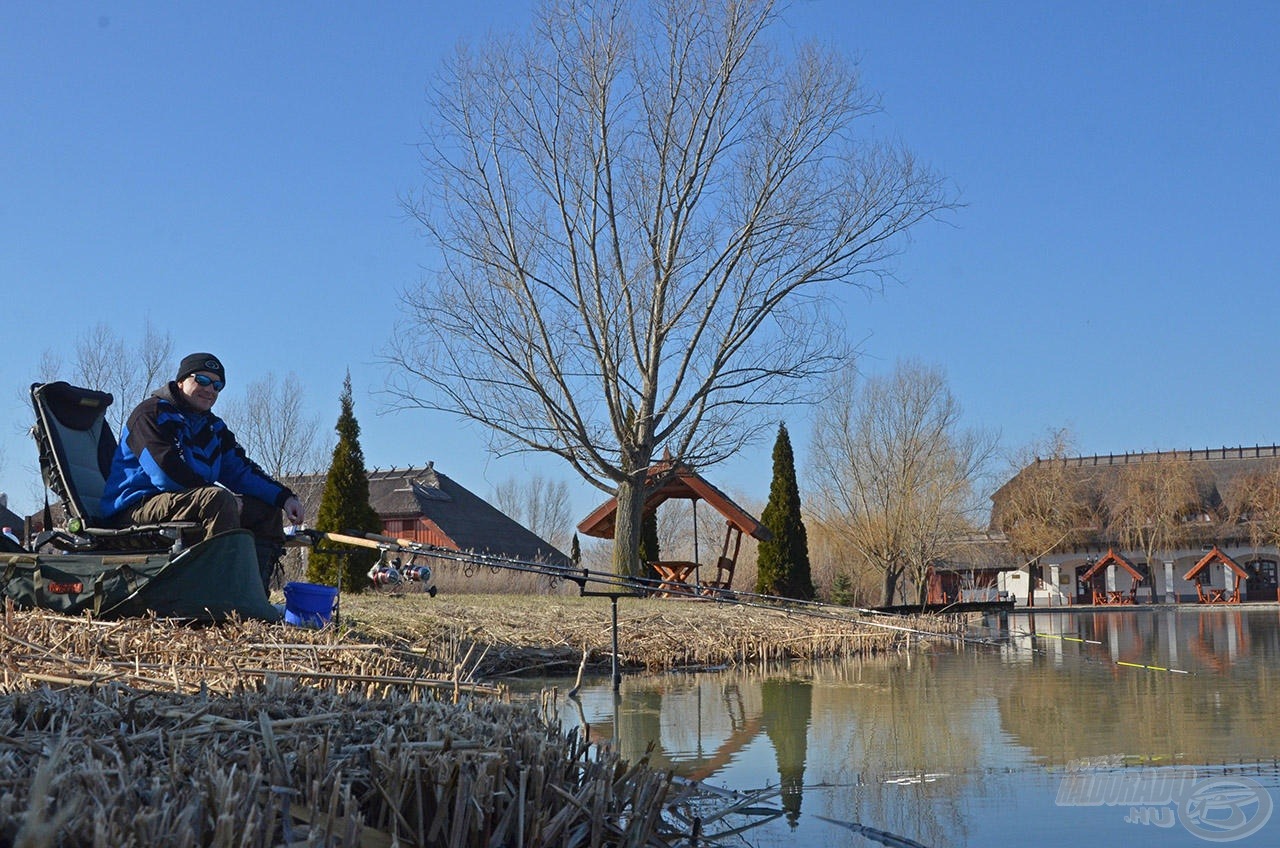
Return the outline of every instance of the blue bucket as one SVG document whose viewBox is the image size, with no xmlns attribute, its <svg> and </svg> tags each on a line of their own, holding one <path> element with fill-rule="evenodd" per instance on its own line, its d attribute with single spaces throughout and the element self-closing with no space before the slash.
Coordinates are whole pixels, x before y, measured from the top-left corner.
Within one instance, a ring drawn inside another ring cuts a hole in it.
<svg viewBox="0 0 1280 848">
<path fill-rule="evenodd" d="M 284 586 L 285 604 L 285 623 L 301 627 L 320 628 L 329 623 L 338 593 L 336 588 L 324 585 L 301 582 L 289 582 Z"/>
</svg>

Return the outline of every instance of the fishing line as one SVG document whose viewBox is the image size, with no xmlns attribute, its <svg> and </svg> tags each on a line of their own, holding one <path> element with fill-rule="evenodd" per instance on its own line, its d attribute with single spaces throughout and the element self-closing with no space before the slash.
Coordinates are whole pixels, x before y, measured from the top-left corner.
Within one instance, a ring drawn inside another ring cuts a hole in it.
<svg viewBox="0 0 1280 848">
<path fill-rule="evenodd" d="M 1125 667 L 1192 676 L 1196 673 L 1191 671 L 1163 666 L 1117 660 L 1083 655 L 1082 659 L 1089 662 L 1095 662 Z M 1019 630 L 1015 631 L 1011 630 L 1010 635 L 1018 635 L 1032 638 L 1049 639 L 1054 639 L 1101 647 L 1103 642 L 1075 636 L 1043 633 L 1036 631 Z M 1031 650 L 1047 657 L 1052 655 L 1042 649 L 1038 649 L 1033 646 Z"/>
</svg>

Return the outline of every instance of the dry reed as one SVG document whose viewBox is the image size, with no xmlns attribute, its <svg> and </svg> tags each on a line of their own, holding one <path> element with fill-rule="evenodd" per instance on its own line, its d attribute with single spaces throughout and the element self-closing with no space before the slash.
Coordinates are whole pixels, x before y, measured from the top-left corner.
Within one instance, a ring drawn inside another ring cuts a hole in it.
<svg viewBox="0 0 1280 848">
<path fill-rule="evenodd" d="M 535 702 L 512 702 L 501 688 L 473 681 L 474 664 L 456 643 L 432 651 L 349 640 L 332 629 L 316 632 L 245 623 L 197 629 L 157 620 L 104 622 L 9 609 L 0 628 L 4 666 L 0 698 L 0 844 L 40 848 L 59 846 L 315 846 L 668 845 L 679 835 L 662 811 L 684 793 L 673 792 L 670 777 L 564 733 Z"/>
<path fill-rule="evenodd" d="M 787 660 L 845 658 L 895 650 L 932 633 L 947 638 L 961 632 L 964 623 L 935 617 L 862 619 L 852 610 L 815 614 L 700 600 L 624 598 L 618 602 L 620 663 L 625 667 L 661 670 Z M 344 622 L 367 636 L 417 647 L 446 642 L 483 646 L 486 652 L 479 671 L 485 676 L 535 673 L 572 676 L 586 652 L 590 666 L 599 669 L 608 664 L 611 650 L 611 605 L 607 599 L 538 595 L 463 595 L 430 597 L 420 591 L 394 595 L 375 593 L 343 597 Z"/>
<path fill-rule="evenodd" d="M 0 632 L 0 844 L 37 848 L 69 846 L 311 846 L 376 848 L 395 845 L 499 846 L 669 845 L 701 826 L 689 811 L 706 802 L 689 786 L 564 732 L 547 703 L 513 702 L 504 687 L 480 682 L 497 675 L 538 670 L 571 674 L 585 653 L 607 663 L 610 640 L 610 603 L 604 599 L 540 595 L 430 597 L 422 592 L 341 597 L 340 626 L 315 631 L 247 621 L 200 629 L 154 618 L 107 622 L 5 608 Z M 923 629 L 954 631 L 954 625 L 928 620 L 895 623 L 911 631 L 708 602 L 624 598 L 618 605 L 623 664 L 651 669 L 844 656 L 894 650 Z"/>
<path fill-rule="evenodd" d="M 119 684 L 54 690 L 47 687 L 0 697 L 0 843 L 41 848 L 57 846 L 314 846 L 667 845 L 676 835 L 660 814 L 672 793 L 670 777 L 595 750 L 547 725 L 532 705 L 469 698 L 456 705 L 394 693 L 375 699 L 271 678 L 256 690 L 221 696 L 137 691 Z"/>
</svg>

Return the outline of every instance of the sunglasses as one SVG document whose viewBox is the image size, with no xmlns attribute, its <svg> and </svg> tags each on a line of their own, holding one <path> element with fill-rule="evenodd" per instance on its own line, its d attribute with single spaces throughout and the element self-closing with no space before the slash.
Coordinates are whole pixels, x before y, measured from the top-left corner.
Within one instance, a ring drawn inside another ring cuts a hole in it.
<svg viewBox="0 0 1280 848">
<path fill-rule="evenodd" d="M 204 387 L 212 386 L 215 392 L 221 392 L 225 385 L 224 381 L 214 379 L 202 374 L 193 374 L 191 376 L 199 386 Z"/>
</svg>

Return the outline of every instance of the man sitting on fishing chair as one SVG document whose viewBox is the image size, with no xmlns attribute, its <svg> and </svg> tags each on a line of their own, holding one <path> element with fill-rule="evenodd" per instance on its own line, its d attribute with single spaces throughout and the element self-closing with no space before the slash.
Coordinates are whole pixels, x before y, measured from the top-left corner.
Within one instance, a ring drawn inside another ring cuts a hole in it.
<svg viewBox="0 0 1280 848">
<path fill-rule="evenodd" d="M 121 433 L 101 501 L 104 517 L 122 524 L 150 524 L 187 520 L 201 524 L 204 538 L 240 527 L 253 532 L 260 574 L 266 590 L 284 548 L 283 516 L 292 524 L 301 524 L 305 513 L 298 497 L 248 458 L 223 420 L 210 412 L 225 384 L 225 370 L 219 359 L 208 353 L 194 353 L 181 360 L 175 380 L 157 390 L 132 411 Z"/>
</svg>

